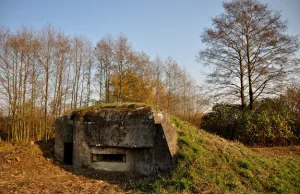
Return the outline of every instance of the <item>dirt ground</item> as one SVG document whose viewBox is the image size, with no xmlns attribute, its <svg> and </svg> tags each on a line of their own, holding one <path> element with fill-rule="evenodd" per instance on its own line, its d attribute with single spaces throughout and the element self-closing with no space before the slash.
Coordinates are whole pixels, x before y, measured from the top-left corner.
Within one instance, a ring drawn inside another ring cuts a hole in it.
<svg viewBox="0 0 300 194">
<path fill-rule="evenodd" d="M 87 168 L 74 170 L 71 166 L 61 164 L 54 159 L 53 140 L 46 142 L 36 142 L 31 144 L 13 145 L 6 143 L 0 143 L 0 194 L 13 193 L 133 193 L 129 188 L 130 182 L 139 179 L 144 179 L 141 175 L 130 173 L 124 173 L 97 171 Z"/>
<path fill-rule="evenodd" d="M 285 146 L 281 147 L 273 147 L 255 148 L 250 148 L 254 151 L 260 153 L 264 155 L 273 156 L 281 157 L 292 156 L 290 157 L 296 156 L 300 157 L 300 146 Z"/>
</svg>

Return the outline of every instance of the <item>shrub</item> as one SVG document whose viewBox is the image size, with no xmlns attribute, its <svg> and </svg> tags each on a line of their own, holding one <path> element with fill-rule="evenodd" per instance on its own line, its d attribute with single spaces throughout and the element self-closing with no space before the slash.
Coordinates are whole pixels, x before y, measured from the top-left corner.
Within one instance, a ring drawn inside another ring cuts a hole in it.
<svg viewBox="0 0 300 194">
<path fill-rule="evenodd" d="M 247 145 L 273 146 L 286 145 L 296 143 L 299 137 L 299 134 L 295 132 L 297 128 L 294 124 L 298 122 L 297 118 L 284 101 L 277 99 L 265 99 L 256 103 L 256 108 L 252 110 L 246 108 L 244 109 L 237 105 L 227 104 L 218 104 L 214 106 L 212 112 L 204 115 L 201 127 L 205 130 L 216 134 L 230 140 L 237 140 L 242 142 Z"/>
</svg>

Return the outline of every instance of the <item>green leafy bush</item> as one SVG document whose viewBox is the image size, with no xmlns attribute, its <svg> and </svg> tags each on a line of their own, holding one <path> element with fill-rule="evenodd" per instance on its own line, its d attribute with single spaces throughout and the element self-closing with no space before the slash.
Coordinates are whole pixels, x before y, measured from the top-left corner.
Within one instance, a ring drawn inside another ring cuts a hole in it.
<svg viewBox="0 0 300 194">
<path fill-rule="evenodd" d="M 244 109 L 237 105 L 227 104 L 218 104 L 214 106 L 212 112 L 204 115 L 201 127 L 205 130 L 216 134 L 228 139 L 240 141 L 247 145 L 274 146 L 296 144 L 300 135 L 294 132 L 298 130 L 295 124 L 298 120 L 294 113 L 287 105 L 284 101 L 277 99 L 265 99 L 256 103 L 256 109 L 252 110 L 246 108 Z"/>
</svg>

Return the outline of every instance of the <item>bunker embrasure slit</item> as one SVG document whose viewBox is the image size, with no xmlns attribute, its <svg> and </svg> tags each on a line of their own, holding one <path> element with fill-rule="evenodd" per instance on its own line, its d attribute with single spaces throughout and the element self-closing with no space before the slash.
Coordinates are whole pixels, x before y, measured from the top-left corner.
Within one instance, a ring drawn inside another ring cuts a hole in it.
<svg viewBox="0 0 300 194">
<path fill-rule="evenodd" d="M 126 155 L 124 154 L 92 154 L 92 162 L 124 162 L 125 164 L 126 160 Z"/>
</svg>

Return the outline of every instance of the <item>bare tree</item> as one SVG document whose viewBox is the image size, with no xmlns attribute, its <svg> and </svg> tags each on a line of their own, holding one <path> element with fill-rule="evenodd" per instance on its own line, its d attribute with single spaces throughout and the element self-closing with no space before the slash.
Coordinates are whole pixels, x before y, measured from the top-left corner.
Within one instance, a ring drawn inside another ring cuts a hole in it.
<svg viewBox="0 0 300 194">
<path fill-rule="evenodd" d="M 154 61 L 152 63 L 152 69 L 153 77 L 155 84 L 155 89 L 154 93 L 155 97 L 155 100 L 154 104 L 158 106 L 161 106 L 162 102 L 163 90 L 164 90 L 163 83 L 163 74 L 164 64 L 160 57 L 156 57 Z"/>
<path fill-rule="evenodd" d="M 127 37 L 123 34 L 121 33 L 117 38 L 115 41 L 114 48 L 114 61 L 116 65 L 116 70 L 117 82 L 117 88 L 115 88 L 116 97 L 116 101 L 119 102 L 123 102 L 123 94 L 122 94 L 124 83 L 124 79 L 126 72 L 127 71 L 131 69 L 134 63 L 135 57 L 134 53 L 131 46 L 128 42 Z"/>
<path fill-rule="evenodd" d="M 113 61 L 114 59 L 114 41 L 112 36 L 111 35 L 107 35 L 107 36 L 103 38 L 97 43 L 96 50 L 96 57 L 98 61 L 97 71 L 96 78 L 97 81 L 99 86 L 99 101 L 103 100 L 102 99 L 102 89 L 104 85 L 105 102 L 107 102 L 107 103 L 111 101 L 110 96 L 111 78 L 114 67 Z"/>
<path fill-rule="evenodd" d="M 79 93 L 79 89 L 80 85 L 79 84 L 82 77 L 82 70 L 85 56 L 84 45 L 84 41 L 83 37 L 74 37 L 72 41 L 72 55 L 73 69 L 74 75 L 73 80 L 72 95 L 71 108 L 77 108 L 78 102 Z"/>
<path fill-rule="evenodd" d="M 70 61 L 69 58 L 71 57 L 69 56 L 70 50 L 70 42 L 69 38 L 65 36 L 62 32 L 58 32 L 55 37 L 55 46 L 54 59 L 54 63 L 56 66 L 55 75 L 56 79 L 54 98 L 54 105 L 53 103 L 54 109 L 54 117 L 56 117 L 62 114 L 63 104 L 63 98 L 65 89 L 64 89 L 67 65 Z"/>
<path fill-rule="evenodd" d="M 92 93 L 91 85 L 92 75 L 92 71 L 94 67 L 95 60 L 93 46 L 91 42 L 89 40 L 86 45 L 87 58 L 85 71 L 84 76 L 86 77 L 85 81 L 86 79 L 86 101 L 85 106 L 89 106 L 90 102 L 90 100 Z M 84 89 L 83 87 L 82 89 Z"/>
<path fill-rule="evenodd" d="M 164 85 L 166 89 L 166 92 L 165 96 L 166 100 L 166 110 L 169 112 L 175 112 L 176 98 L 177 98 L 176 93 L 177 89 L 179 86 L 178 76 L 180 71 L 180 69 L 176 61 L 174 60 L 170 57 L 168 57 L 165 62 L 164 75 L 165 73 L 164 80 Z"/>
<path fill-rule="evenodd" d="M 278 84 L 287 81 L 288 75 L 290 75 L 298 64 L 294 62 L 293 55 L 298 49 L 299 42 L 297 37 L 285 34 L 287 27 L 287 23 L 282 21 L 279 12 L 270 10 L 268 5 L 260 3 L 255 0 L 248 1 L 242 0 L 238 0 L 222 4 L 226 12 L 212 19 L 213 27 L 205 30 L 202 36 L 202 42 L 206 43 L 208 48 L 199 52 L 198 59 L 206 64 L 214 67 L 214 72 L 208 75 L 208 82 L 217 85 L 221 94 L 237 96 L 241 99 L 241 104 L 244 108 L 246 103 L 244 90 L 248 89 L 249 107 L 253 108 L 255 100 L 262 95 L 267 95 L 276 93 L 276 88 L 278 88 Z"/>
<path fill-rule="evenodd" d="M 54 45 L 55 43 L 55 34 L 56 32 L 54 28 L 50 25 L 46 25 L 42 31 L 40 37 L 40 41 L 42 45 L 42 49 L 39 53 L 39 64 L 43 67 L 44 77 L 44 84 L 43 95 L 44 101 L 43 105 L 44 111 L 44 130 L 47 135 L 48 127 L 48 111 L 49 101 L 50 81 L 51 73 L 53 65 Z"/>
</svg>

